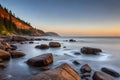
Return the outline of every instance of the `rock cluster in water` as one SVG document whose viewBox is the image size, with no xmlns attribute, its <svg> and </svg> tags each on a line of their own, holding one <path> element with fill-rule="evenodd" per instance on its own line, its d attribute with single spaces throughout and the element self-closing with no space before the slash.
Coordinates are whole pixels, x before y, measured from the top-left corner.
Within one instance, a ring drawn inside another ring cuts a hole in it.
<svg viewBox="0 0 120 80">
<path fill-rule="evenodd" d="M 82 65 L 79 71 L 77 71 L 73 68 L 67 63 L 62 64 L 59 66 L 53 69 L 49 70 L 48 69 L 48 67 L 54 63 L 54 58 L 52 53 L 46 53 L 29 59 L 26 62 L 28 65 L 36 67 L 40 67 L 46 69 L 47 69 L 47 71 L 42 72 L 36 75 L 30 77 L 30 80 L 114 80 L 113 76 L 114 77 L 120 77 L 120 74 L 114 70 L 105 67 L 101 68 L 101 71 L 93 71 L 90 65 L 88 64 L 81 65 L 80 61 L 74 60 L 73 63 L 74 64 L 78 66 Z M 23 52 L 17 51 L 17 46 L 15 44 L 11 44 L 11 43 L 18 42 L 22 44 L 25 44 L 24 40 L 25 41 L 29 41 L 30 44 L 32 44 L 34 43 L 33 40 L 50 40 L 48 39 L 42 39 L 38 38 L 36 39 L 32 38 L 28 38 L 19 36 L 15 36 L 6 40 L 0 41 L 0 68 L 4 68 L 7 67 L 4 63 L 5 60 L 9 60 L 11 58 L 16 58 L 25 56 L 25 54 Z M 101 52 L 102 52 L 102 50 L 97 48 L 86 47 L 82 47 L 84 48 L 81 48 L 80 52 L 75 52 L 75 55 L 80 56 L 81 53 L 86 54 L 97 54 Z M 61 44 L 58 42 L 50 42 L 49 45 L 45 44 L 37 45 L 36 48 L 43 49 L 47 49 L 51 47 L 52 48 L 61 47 Z M 77 40 L 70 40 L 70 42 L 74 42 Z M 80 72 L 80 76 L 79 74 Z"/>
</svg>

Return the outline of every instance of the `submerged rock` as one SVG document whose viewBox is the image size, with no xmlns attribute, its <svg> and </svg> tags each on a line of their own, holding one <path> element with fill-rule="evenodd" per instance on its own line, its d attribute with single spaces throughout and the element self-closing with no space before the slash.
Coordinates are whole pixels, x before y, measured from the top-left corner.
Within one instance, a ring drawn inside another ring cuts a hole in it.
<svg viewBox="0 0 120 80">
<path fill-rule="evenodd" d="M 59 66 L 56 68 L 55 69 L 46 71 L 34 76 L 29 79 L 32 80 L 81 80 L 79 75 L 71 66 L 66 63 L 62 64 L 61 66 Z"/>
<path fill-rule="evenodd" d="M 83 73 L 87 73 L 85 72 L 90 73 L 92 71 L 91 67 L 87 64 L 83 65 L 80 69 L 80 71 Z"/>
<path fill-rule="evenodd" d="M 104 74 L 106 73 L 96 71 L 93 76 L 93 80 L 114 80 L 110 75 Z"/>
<path fill-rule="evenodd" d="M 40 44 L 42 45 L 38 45 L 34 48 L 43 49 L 48 49 L 50 47 L 46 44 Z"/>
<path fill-rule="evenodd" d="M 117 72 L 111 69 L 105 67 L 104 66 L 101 70 L 106 73 L 109 74 L 114 77 L 120 77 L 120 74 Z"/>
<path fill-rule="evenodd" d="M 25 56 L 25 53 L 17 51 L 12 51 L 10 52 L 11 54 L 12 59 L 13 58 L 17 58 Z"/>
<path fill-rule="evenodd" d="M 85 54 L 96 54 L 100 52 L 102 52 L 102 50 L 101 49 L 88 47 L 83 47 L 82 49 L 81 47 L 81 52 Z"/>
<path fill-rule="evenodd" d="M 31 41 L 28 43 L 32 44 L 35 42 Z"/>
<path fill-rule="evenodd" d="M 80 62 L 78 60 L 74 60 L 73 63 L 76 65 L 80 65 Z"/>
<path fill-rule="evenodd" d="M 49 46 L 54 48 L 57 47 L 61 47 L 61 44 L 58 42 L 51 42 L 50 41 Z"/>
<path fill-rule="evenodd" d="M 72 39 L 70 39 L 69 42 L 76 42 L 76 40 Z"/>
<path fill-rule="evenodd" d="M 52 62 L 53 64 L 53 57 L 52 53 L 46 53 L 48 54 L 43 54 L 32 58 L 27 61 L 27 65 L 28 64 L 32 66 L 40 67 L 49 66 Z"/>
<path fill-rule="evenodd" d="M 10 58 L 10 54 L 8 52 L 1 49 L 0 50 L 0 58 L 3 60 L 9 60 Z"/>
</svg>

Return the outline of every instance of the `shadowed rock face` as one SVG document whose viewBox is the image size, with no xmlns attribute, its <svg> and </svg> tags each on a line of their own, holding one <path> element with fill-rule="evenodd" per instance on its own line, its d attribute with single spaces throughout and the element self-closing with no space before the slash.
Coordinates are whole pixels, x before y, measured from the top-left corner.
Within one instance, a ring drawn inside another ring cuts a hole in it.
<svg viewBox="0 0 120 80">
<path fill-rule="evenodd" d="M 66 63 L 64 64 L 63 64 L 60 66 L 59 66 L 56 68 L 52 70 L 46 71 L 39 74 L 30 78 L 30 80 L 81 80 L 79 74 L 70 66 Z"/>
<path fill-rule="evenodd" d="M 0 50 L 0 57 L 2 60 L 6 60 L 10 59 L 10 54 L 7 52 L 1 49 Z"/>
<path fill-rule="evenodd" d="M 93 76 L 93 80 L 114 80 L 113 77 L 109 76 L 111 75 L 104 74 L 106 73 L 96 71 Z"/>
<path fill-rule="evenodd" d="M 61 44 L 58 42 L 51 42 L 50 41 L 49 46 L 54 48 L 57 47 L 61 47 Z"/>
<path fill-rule="evenodd" d="M 53 57 L 52 53 L 47 53 L 49 54 L 45 54 L 34 57 L 28 60 L 27 63 L 28 64 L 32 66 L 40 67 L 49 66 L 53 61 Z"/>
<path fill-rule="evenodd" d="M 100 52 L 102 52 L 102 50 L 101 49 L 88 47 L 83 47 L 82 49 L 81 47 L 81 52 L 85 54 L 96 54 Z"/>
</svg>

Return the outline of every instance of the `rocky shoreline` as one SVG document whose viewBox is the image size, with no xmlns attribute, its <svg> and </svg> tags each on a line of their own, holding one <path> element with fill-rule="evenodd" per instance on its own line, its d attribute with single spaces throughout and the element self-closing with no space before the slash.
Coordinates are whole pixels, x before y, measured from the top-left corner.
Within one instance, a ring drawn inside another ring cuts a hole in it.
<svg viewBox="0 0 120 80">
<path fill-rule="evenodd" d="M 53 57 L 52 53 L 46 53 L 42 55 L 41 55 L 28 59 L 28 61 L 26 61 L 26 64 L 30 65 L 28 66 L 41 67 L 44 71 L 36 75 L 32 76 L 30 76 L 30 80 L 63 80 L 115 80 L 115 78 L 119 78 L 120 76 L 120 74 L 116 71 L 105 67 L 101 68 L 101 71 L 93 71 L 91 66 L 88 64 L 81 64 L 79 61 L 75 60 L 74 59 L 73 64 L 77 66 L 82 66 L 79 69 L 79 71 L 77 71 L 68 64 L 70 63 L 64 63 L 57 67 L 53 69 L 49 69 L 49 66 L 53 64 L 56 61 L 52 60 L 54 59 L 54 55 Z M 36 45 L 35 49 L 36 48 L 42 50 L 47 50 L 49 48 L 60 48 L 62 44 L 58 42 L 53 42 L 52 39 L 42 38 L 35 38 L 19 36 L 0 36 L 0 69 L 3 69 L 7 67 L 4 63 L 7 59 L 9 61 L 11 59 L 16 58 L 20 58 L 26 55 L 22 52 L 17 50 L 18 47 L 13 43 L 26 44 L 26 41 L 30 43 L 28 44 L 34 44 L 34 41 L 42 41 L 42 40 L 46 41 L 50 41 L 49 45 L 45 44 Z M 99 55 L 102 51 L 101 49 L 88 47 L 84 47 L 80 49 L 80 52 L 75 52 L 74 56 L 75 55 L 76 55 L 80 56 L 81 54 L 88 55 Z M 67 41 L 74 42 L 77 40 L 69 39 L 71 40 L 65 40 Z M 2 78 L 0 75 L 0 80 L 4 80 L 4 75 Z"/>
</svg>

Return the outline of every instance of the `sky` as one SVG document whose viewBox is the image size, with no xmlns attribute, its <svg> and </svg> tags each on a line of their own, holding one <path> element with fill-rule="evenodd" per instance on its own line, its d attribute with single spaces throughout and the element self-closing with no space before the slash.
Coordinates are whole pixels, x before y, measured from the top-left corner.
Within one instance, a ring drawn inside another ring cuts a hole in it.
<svg viewBox="0 0 120 80">
<path fill-rule="evenodd" d="M 65 35 L 95 35 L 106 36 L 120 36 L 120 0 L 0 0 L 0 4 L 12 11 L 15 15 L 28 22 L 30 22 L 33 27 L 44 30 L 46 32 L 57 32 L 58 34 Z"/>
</svg>

